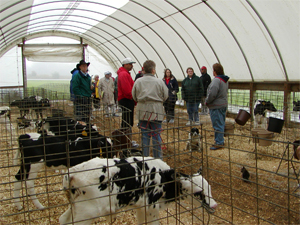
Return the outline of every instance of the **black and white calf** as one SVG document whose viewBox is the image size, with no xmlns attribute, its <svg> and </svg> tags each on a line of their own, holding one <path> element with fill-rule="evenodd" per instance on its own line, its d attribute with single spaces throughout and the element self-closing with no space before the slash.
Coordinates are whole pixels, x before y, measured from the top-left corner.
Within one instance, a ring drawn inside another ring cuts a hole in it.
<svg viewBox="0 0 300 225">
<path fill-rule="evenodd" d="M 11 111 L 10 107 L 6 106 L 1 106 L 0 109 L 0 124 L 5 124 L 7 132 L 8 131 L 10 131 L 14 129 L 13 124 L 11 122 Z"/>
<path fill-rule="evenodd" d="M 137 220 L 138 224 L 143 224 L 146 220 L 148 224 L 159 224 L 159 211 L 178 199 L 188 200 L 198 207 L 204 206 L 208 209 L 216 209 L 217 205 L 211 194 L 211 188 L 207 181 L 198 173 L 191 176 L 176 172 L 160 159 L 155 159 L 151 157 L 131 157 L 126 159 L 105 159 L 95 158 L 71 168 L 68 175 L 65 175 L 63 179 L 63 187 L 71 204 L 65 213 L 61 216 L 59 220 L 61 224 L 68 224 L 74 222 L 79 222 L 75 224 L 90 224 L 94 218 L 105 216 L 107 221 L 111 223 L 115 220 L 115 213 L 120 209 L 127 207 L 136 210 Z"/>
<path fill-rule="evenodd" d="M 41 131 L 43 130 L 50 131 L 56 135 L 64 135 L 70 133 L 70 131 L 75 131 L 76 123 L 78 126 L 79 122 L 74 120 L 73 118 L 67 117 L 47 117 L 47 118 L 42 120 L 38 125 L 38 130 Z M 96 130 L 98 129 L 92 125 L 92 128 Z"/>
<path fill-rule="evenodd" d="M 300 111 L 300 100 L 296 101 L 293 101 L 293 111 Z"/>
<path fill-rule="evenodd" d="M 35 113 L 38 120 L 40 116 L 42 119 L 43 117 L 42 113 L 44 109 L 51 107 L 49 99 L 40 97 L 41 96 L 31 96 L 29 97 L 25 97 L 24 99 L 16 100 L 10 103 L 10 106 L 15 106 L 19 108 L 20 110 L 20 117 L 30 119 L 26 116 L 31 114 L 30 111 L 35 111 Z M 34 118 L 29 118 L 32 119 Z"/>
<path fill-rule="evenodd" d="M 201 151 L 201 138 L 202 138 L 199 132 L 199 129 L 197 128 L 191 128 L 191 131 L 189 133 L 188 142 L 187 140 L 186 146 L 186 150 L 192 151 L 193 150 Z"/>
<path fill-rule="evenodd" d="M 295 112 L 300 111 L 300 101 L 299 100 L 297 101 L 293 101 L 293 111 Z M 299 120 L 300 118 L 300 112 L 299 114 Z"/>
<path fill-rule="evenodd" d="M 255 118 L 254 119 L 254 128 L 259 128 L 267 129 L 268 124 L 266 116 L 266 112 L 269 111 L 271 111 L 276 112 L 277 110 L 274 105 L 274 104 L 269 101 L 261 100 L 256 100 L 254 107 L 254 114 Z"/>
<path fill-rule="evenodd" d="M 63 135 L 57 136 L 47 135 L 46 132 L 40 133 L 30 133 L 19 136 L 19 149 L 14 158 L 14 165 L 20 165 L 20 168 L 18 172 L 15 176 L 16 180 L 14 189 L 15 203 L 16 207 L 21 211 L 22 207 L 19 199 L 19 195 L 22 185 L 21 181 L 25 181 L 28 189 L 28 194 L 31 198 L 35 206 L 39 209 L 43 209 L 44 207 L 38 200 L 36 197 L 34 187 L 34 181 L 37 176 L 38 172 L 42 170 L 44 166 L 53 168 L 54 169 L 62 169 L 74 166 L 95 157 L 100 156 L 100 152 L 105 157 L 112 155 L 111 140 L 103 136 L 92 130 L 91 132 L 87 129 L 83 128 L 80 136 L 80 132 L 73 134 Z M 79 127 L 75 128 L 79 131 Z M 91 138 L 90 132 L 93 136 Z"/>
</svg>

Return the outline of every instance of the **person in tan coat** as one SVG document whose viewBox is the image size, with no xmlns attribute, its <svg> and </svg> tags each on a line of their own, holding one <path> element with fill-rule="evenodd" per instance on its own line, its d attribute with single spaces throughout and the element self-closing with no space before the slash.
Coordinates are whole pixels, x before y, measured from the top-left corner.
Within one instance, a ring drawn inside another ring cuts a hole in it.
<svg viewBox="0 0 300 225">
<path fill-rule="evenodd" d="M 156 69 L 155 71 L 156 65 L 152 60 L 147 60 L 143 65 L 145 73 L 141 78 L 137 79 L 133 86 L 132 91 L 132 95 L 133 99 L 137 102 L 136 110 L 139 121 L 139 125 L 141 129 L 142 135 L 142 147 L 144 156 L 149 156 L 149 150 L 150 140 L 152 136 L 153 152 L 153 157 L 158 158 L 162 158 L 161 141 L 162 141 L 160 136 L 162 120 L 164 119 L 165 111 L 164 112 L 163 102 L 166 101 L 169 96 L 168 93 L 168 89 L 165 84 L 162 80 L 155 77 Z"/>
<path fill-rule="evenodd" d="M 108 71 L 104 73 L 105 77 L 101 78 L 99 81 L 98 87 L 99 97 L 103 103 L 106 115 L 106 117 L 109 117 L 111 115 L 114 116 L 118 116 L 115 114 L 115 110 L 114 91 L 114 81 L 111 76 L 111 72 Z M 110 114 L 110 110 L 111 110 L 111 114 Z"/>
</svg>

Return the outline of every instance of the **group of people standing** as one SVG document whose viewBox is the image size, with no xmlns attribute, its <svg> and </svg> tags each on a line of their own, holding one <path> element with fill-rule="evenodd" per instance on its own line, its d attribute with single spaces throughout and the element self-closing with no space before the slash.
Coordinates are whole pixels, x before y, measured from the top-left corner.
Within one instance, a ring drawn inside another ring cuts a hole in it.
<svg viewBox="0 0 300 225">
<path fill-rule="evenodd" d="M 178 82 L 169 68 L 165 69 L 164 76 L 162 80 L 155 77 L 156 71 L 156 64 L 151 60 L 145 61 L 141 70 L 133 82 L 130 72 L 135 62 L 130 58 L 126 58 L 121 61 L 122 65 L 117 72 L 117 79 L 113 80 L 109 71 L 105 73 L 105 77 L 101 79 L 95 76 L 95 84 L 93 85 L 87 71 L 89 64 L 81 60 L 72 74 L 71 88 L 75 97 L 74 103 L 75 107 L 75 114 L 78 120 L 88 121 L 90 114 L 90 98 L 93 90 L 95 93 L 95 99 L 94 106 L 98 104 L 97 99 L 101 99 L 107 108 L 112 108 L 113 115 L 115 115 L 114 103 L 114 94 L 117 94 L 117 99 L 119 106 L 125 109 L 122 115 L 122 121 L 121 128 L 127 128 L 131 129 L 134 123 L 134 112 L 135 104 L 142 136 L 142 146 L 144 156 L 150 156 L 149 148 L 150 140 L 152 137 L 153 151 L 153 156 L 157 158 L 162 158 L 161 141 L 160 131 L 161 133 L 162 122 L 174 123 L 174 111 L 179 89 Z M 224 139 L 223 134 L 225 126 L 225 118 L 227 107 L 227 99 L 228 81 L 229 77 L 224 75 L 222 64 L 217 63 L 213 65 L 213 73 L 215 77 L 212 82 L 210 77 L 207 73 L 207 69 L 203 66 L 201 70 L 202 77 L 198 77 L 194 72 L 193 68 L 188 67 L 186 71 L 188 76 L 182 81 L 182 98 L 186 103 L 189 120 L 187 125 L 200 125 L 198 109 L 201 102 L 202 110 L 201 114 L 208 114 L 208 107 L 215 134 L 215 143 L 210 149 L 215 150 L 221 148 L 224 144 Z M 166 115 L 166 119 L 164 121 L 164 115 Z"/>
<path fill-rule="evenodd" d="M 103 78 L 99 79 L 99 75 L 95 75 L 93 82 L 91 77 L 88 73 L 89 61 L 88 63 L 83 60 L 81 60 L 71 72 L 72 76 L 70 83 L 70 87 L 71 99 L 74 103 L 75 116 L 77 120 L 87 122 L 90 120 L 91 112 L 91 104 L 93 101 L 93 105 L 96 110 L 100 108 L 100 101 L 104 106 L 106 117 L 113 116 L 118 116 L 116 113 L 115 84 L 115 80 L 112 76 L 111 71 L 106 71 Z M 91 101 L 91 96 L 93 97 Z"/>
</svg>

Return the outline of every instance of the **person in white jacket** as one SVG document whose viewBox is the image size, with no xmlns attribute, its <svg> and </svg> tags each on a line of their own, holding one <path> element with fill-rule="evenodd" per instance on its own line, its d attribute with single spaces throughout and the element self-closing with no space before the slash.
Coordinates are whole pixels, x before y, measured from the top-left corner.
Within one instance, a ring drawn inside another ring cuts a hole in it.
<svg viewBox="0 0 300 225">
<path fill-rule="evenodd" d="M 150 140 L 152 136 L 153 152 L 153 157 L 158 158 L 162 158 L 163 155 L 161 147 L 161 135 L 160 137 L 162 122 L 165 114 L 163 104 L 168 98 L 168 89 L 162 80 L 155 77 L 156 69 L 155 71 L 156 65 L 152 60 L 148 60 L 144 62 L 143 66 L 145 73 L 141 78 L 137 79 L 133 86 L 132 93 L 133 98 L 137 103 L 136 110 L 139 121 L 139 125 L 141 129 L 142 135 L 142 147 L 144 156 L 149 156 L 150 152 L 149 151 Z"/>
<path fill-rule="evenodd" d="M 108 71 L 104 73 L 105 77 L 101 78 L 99 81 L 98 87 L 99 97 L 102 102 L 103 103 L 106 115 L 106 117 L 109 117 L 110 115 L 110 108 L 111 110 L 111 114 L 112 116 L 116 116 L 115 111 L 114 91 L 114 81 L 111 76 L 111 72 Z"/>
</svg>

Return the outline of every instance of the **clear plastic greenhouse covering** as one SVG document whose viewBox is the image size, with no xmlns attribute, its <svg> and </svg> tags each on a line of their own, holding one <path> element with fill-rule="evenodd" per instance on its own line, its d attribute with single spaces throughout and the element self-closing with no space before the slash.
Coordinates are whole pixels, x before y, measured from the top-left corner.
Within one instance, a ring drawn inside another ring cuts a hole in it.
<svg viewBox="0 0 300 225">
<path fill-rule="evenodd" d="M 37 37 L 48 36 L 56 36 L 67 37 L 78 40 L 82 38 L 83 42 L 98 51 L 116 69 L 121 66 L 121 60 L 126 57 L 132 57 L 136 62 L 133 73 L 137 73 L 146 59 L 153 59 L 157 65 L 157 76 L 162 78 L 164 68 L 170 68 L 177 79 L 182 80 L 186 75 L 186 67 L 193 67 L 196 74 L 200 76 L 200 68 L 206 65 L 209 74 L 212 74 L 212 65 L 216 62 L 220 62 L 223 66 L 226 74 L 231 77 L 230 81 L 299 81 L 299 20 L 300 0 L 176 0 L 153 0 L 107 1 L 103 0 L 77 1 L 61 1 L 31 0 L 23 1 L 1 0 L 1 14 L 0 23 L 1 29 L 0 52 L 1 56 L 12 48 L 21 43 L 23 39 L 29 40 Z"/>
</svg>

